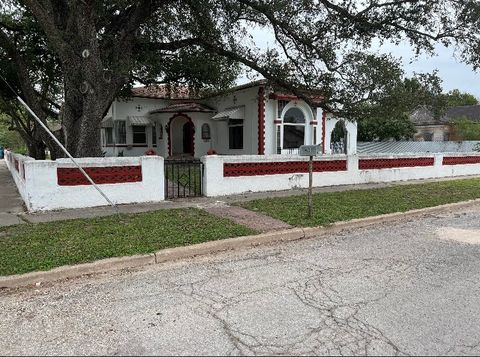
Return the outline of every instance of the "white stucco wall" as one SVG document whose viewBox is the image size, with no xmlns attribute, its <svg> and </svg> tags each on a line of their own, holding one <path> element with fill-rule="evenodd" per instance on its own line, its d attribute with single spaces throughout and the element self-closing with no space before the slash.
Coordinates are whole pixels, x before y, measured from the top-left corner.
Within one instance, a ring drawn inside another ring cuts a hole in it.
<svg viewBox="0 0 480 357">
<path fill-rule="evenodd" d="M 9 168 L 29 211 L 41 211 L 72 208 L 82 208 L 109 205 L 106 201 L 92 185 L 64 186 L 58 185 L 57 168 L 62 167 L 76 167 L 67 159 L 60 159 L 55 161 L 26 159 L 24 163 L 25 171 L 25 181 L 18 175 L 11 164 Z M 163 158 L 156 156 L 144 156 L 132 158 L 125 157 L 115 158 L 81 158 L 76 161 L 83 167 L 100 167 L 123 166 L 141 165 L 142 171 L 142 182 L 109 184 L 102 184 L 98 185 L 113 203 L 119 204 L 150 202 L 158 202 L 164 200 L 164 167 Z"/>
<path fill-rule="evenodd" d="M 13 179 L 22 198 L 28 207 L 27 200 L 28 202 L 28 196 L 26 184 L 26 180 L 24 178 L 25 162 L 30 161 L 34 161 L 34 159 L 30 157 L 14 153 L 5 149 L 5 161 L 8 168 L 11 173 Z M 18 160 L 19 165 L 18 172 L 16 168 L 15 168 L 14 159 Z"/>
<path fill-rule="evenodd" d="M 168 101 L 161 99 L 153 99 L 147 98 L 133 97 L 128 99 L 116 99 L 113 103 L 109 110 L 109 115 L 112 116 L 113 120 L 124 120 L 126 121 L 129 116 L 143 116 L 148 117 L 150 111 L 163 108 L 168 105 Z M 102 149 L 106 154 L 107 157 L 116 157 L 121 154 L 126 157 L 135 157 L 144 155 L 147 150 L 152 149 L 159 153 L 159 148 L 163 143 L 158 138 L 158 132 L 157 135 L 157 147 L 154 147 L 152 141 L 152 126 L 148 126 L 146 131 L 147 141 L 147 145 L 134 145 L 131 126 L 129 126 L 127 121 L 126 130 L 126 144 L 110 146 L 103 145 Z M 164 131 L 164 141 L 167 139 Z"/>
<path fill-rule="evenodd" d="M 220 96 L 210 98 L 204 101 L 206 104 L 220 112 L 233 107 L 244 106 L 245 110 L 243 139 L 244 137 L 243 149 L 229 149 L 229 140 L 228 121 L 225 120 L 215 121 L 214 125 L 216 135 L 213 143 L 213 147 L 218 154 L 233 155 L 258 154 L 258 94 L 259 86 L 252 87 L 240 90 Z"/>
<path fill-rule="evenodd" d="M 358 156 L 354 155 L 336 155 L 322 156 L 315 158 L 316 161 L 347 160 L 347 171 L 321 172 L 313 172 L 313 186 L 318 187 L 368 183 L 401 181 L 473 175 L 480 175 L 480 164 L 442 165 L 443 156 L 467 156 L 457 154 L 444 154 L 394 155 L 391 156 L 379 155 Z M 229 177 L 223 177 L 224 163 L 239 163 L 308 161 L 308 158 L 296 156 L 275 155 L 265 156 L 221 156 L 213 155 L 201 158 L 204 164 L 204 195 L 209 196 L 218 196 L 254 192 L 276 191 L 308 187 L 308 173 L 297 173 L 268 175 Z M 359 170 L 358 163 L 360 159 L 391 158 L 417 158 L 415 157 L 434 158 L 434 166 Z M 480 154 L 469 154 L 468 156 L 480 156 Z"/>
<path fill-rule="evenodd" d="M 195 128 L 195 157 L 200 157 L 206 154 L 211 148 L 216 150 L 218 154 L 227 155 L 253 155 L 258 154 L 258 97 L 260 85 L 246 88 L 198 101 L 210 107 L 219 112 L 235 107 L 244 107 L 243 149 L 229 149 L 229 129 L 227 120 L 214 120 L 210 119 L 217 113 L 184 112 L 192 119 Z M 152 147 L 152 127 L 147 127 L 147 145 L 138 147 L 132 144 L 132 134 L 131 127 L 127 124 L 127 145 L 103 146 L 107 156 L 118 156 L 120 152 L 125 156 L 143 156 L 147 150 L 152 149 L 159 155 L 169 157 L 167 124 L 176 113 L 164 113 L 148 114 L 153 110 L 163 108 L 173 103 L 173 100 L 153 99 L 133 97 L 125 100 L 115 100 L 109 112 L 115 120 L 125 120 L 130 116 L 147 116 L 153 121 L 157 123 L 157 147 Z M 276 119 L 282 120 L 286 112 L 293 107 L 299 108 L 305 114 L 305 133 L 304 144 L 322 144 L 322 109 L 312 109 L 304 100 L 290 100 L 288 104 L 279 115 L 277 109 L 278 101 L 274 99 L 269 99 L 270 93 L 267 87 L 264 94 L 264 144 L 264 151 L 266 155 L 277 154 L 277 127 L 280 127 L 280 142 L 283 146 L 283 138 L 284 128 L 283 124 L 275 124 Z M 349 139 L 348 149 L 350 154 L 356 154 L 356 142 L 357 130 L 356 123 L 346 122 Z M 338 120 L 330 116 L 327 118 L 325 151 L 330 154 L 330 134 Z M 211 140 L 202 140 L 201 135 L 201 125 L 208 122 L 211 129 Z M 281 154 L 290 154 L 297 150 L 283 149 Z M 181 132 L 178 136 L 172 135 L 172 143 L 176 138 L 181 139 Z M 160 126 L 164 135 L 159 136 Z M 316 131 L 316 142 L 314 142 L 314 131 Z M 318 125 L 310 125 L 313 120 Z M 140 105 L 140 111 L 136 107 Z M 169 128 L 170 134 L 173 128 Z M 176 142 L 177 146 L 182 146 Z"/>
</svg>

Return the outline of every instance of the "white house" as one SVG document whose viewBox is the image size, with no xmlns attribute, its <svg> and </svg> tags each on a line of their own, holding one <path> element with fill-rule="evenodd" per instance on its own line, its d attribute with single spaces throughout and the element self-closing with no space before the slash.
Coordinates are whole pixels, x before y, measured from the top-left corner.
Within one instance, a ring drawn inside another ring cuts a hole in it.
<svg viewBox="0 0 480 357">
<path fill-rule="evenodd" d="M 222 155 L 262 155 L 295 153 L 299 146 L 306 144 L 321 145 L 323 154 L 331 153 L 330 136 L 335 126 L 339 120 L 323 112 L 320 108 L 312 107 L 298 97 L 273 90 L 264 79 L 232 88 L 222 93 L 200 97 L 191 95 L 186 87 L 170 91 L 168 85 L 134 88 L 132 97 L 128 99 L 116 99 L 109 110 L 107 117 L 102 121 L 102 145 L 106 156 L 140 156 L 150 152 L 165 157 L 200 157 L 212 152 Z M 356 153 L 356 140 L 357 130 L 356 123 L 344 122 L 347 135 L 346 152 Z M 314 103 L 319 101 L 320 97 L 311 97 Z"/>
</svg>

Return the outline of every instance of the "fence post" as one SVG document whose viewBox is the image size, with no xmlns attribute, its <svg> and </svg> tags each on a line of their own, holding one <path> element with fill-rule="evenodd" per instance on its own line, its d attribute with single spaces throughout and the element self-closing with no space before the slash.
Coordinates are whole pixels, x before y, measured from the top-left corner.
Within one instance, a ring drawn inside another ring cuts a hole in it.
<svg viewBox="0 0 480 357">
<path fill-rule="evenodd" d="M 204 196 L 210 197 L 220 195 L 222 194 L 223 176 L 223 158 L 217 155 L 207 155 L 200 158 L 204 166 L 203 181 L 203 186 Z"/>
<path fill-rule="evenodd" d="M 165 186 L 164 182 L 165 178 L 164 171 L 164 158 L 159 156 L 143 156 L 140 158 L 140 162 L 142 169 L 142 181 L 143 185 L 150 187 L 152 196 L 152 201 L 163 201 L 165 198 Z"/>
</svg>

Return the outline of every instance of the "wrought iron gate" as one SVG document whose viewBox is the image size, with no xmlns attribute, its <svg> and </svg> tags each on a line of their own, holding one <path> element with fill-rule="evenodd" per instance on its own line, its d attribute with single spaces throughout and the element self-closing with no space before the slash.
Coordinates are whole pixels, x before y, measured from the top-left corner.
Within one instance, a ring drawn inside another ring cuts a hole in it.
<svg viewBox="0 0 480 357">
<path fill-rule="evenodd" d="M 202 183 L 203 175 L 203 165 L 201 161 L 196 159 L 187 159 L 189 160 L 181 159 L 172 159 L 170 160 L 165 160 L 165 197 L 168 199 L 186 197 L 195 197 L 202 196 L 203 192 L 203 187 Z"/>
</svg>

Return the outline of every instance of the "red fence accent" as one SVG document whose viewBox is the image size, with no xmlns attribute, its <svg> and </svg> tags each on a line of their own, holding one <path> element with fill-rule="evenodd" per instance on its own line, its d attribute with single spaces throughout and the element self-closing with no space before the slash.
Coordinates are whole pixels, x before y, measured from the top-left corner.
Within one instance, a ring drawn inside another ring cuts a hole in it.
<svg viewBox="0 0 480 357">
<path fill-rule="evenodd" d="M 260 86 L 258 92 L 258 155 L 264 155 L 265 149 L 265 88 L 262 86 Z"/>
<path fill-rule="evenodd" d="M 359 160 L 359 170 L 379 169 L 396 168 L 409 167 L 430 166 L 434 166 L 434 158 L 400 158 L 396 159 L 363 159 Z"/>
<path fill-rule="evenodd" d="M 243 163 L 224 163 L 224 177 L 253 176 L 300 173 L 308 173 L 308 161 L 290 161 L 288 162 L 265 162 Z M 314 161 L 313 166 L 313 171 L 316 172 L 341 171 L 347 171 L 347 165 L 346 160 L 332 160 L 330 161 Z"/>
<path fill-rule="evenodd" d="M 476 164 L 480 163 L 480 156 L 466 156 L 462 157 L 443 157 L 442 165 L 449 165 L 470 164 Z"/>
<path fill-rule="evenodd" d="M 142 181 L 142 173 L 141 166 L 114 166 L 110 167 L 89 167 L 84 169 L 96 184 L 110 184 L 119 183 L 138 182 Z M 78 168 L 57 168 L 58 185 L 63 186 L 90 185 L 90 183 L 83 175 Z"/>
</svg>

